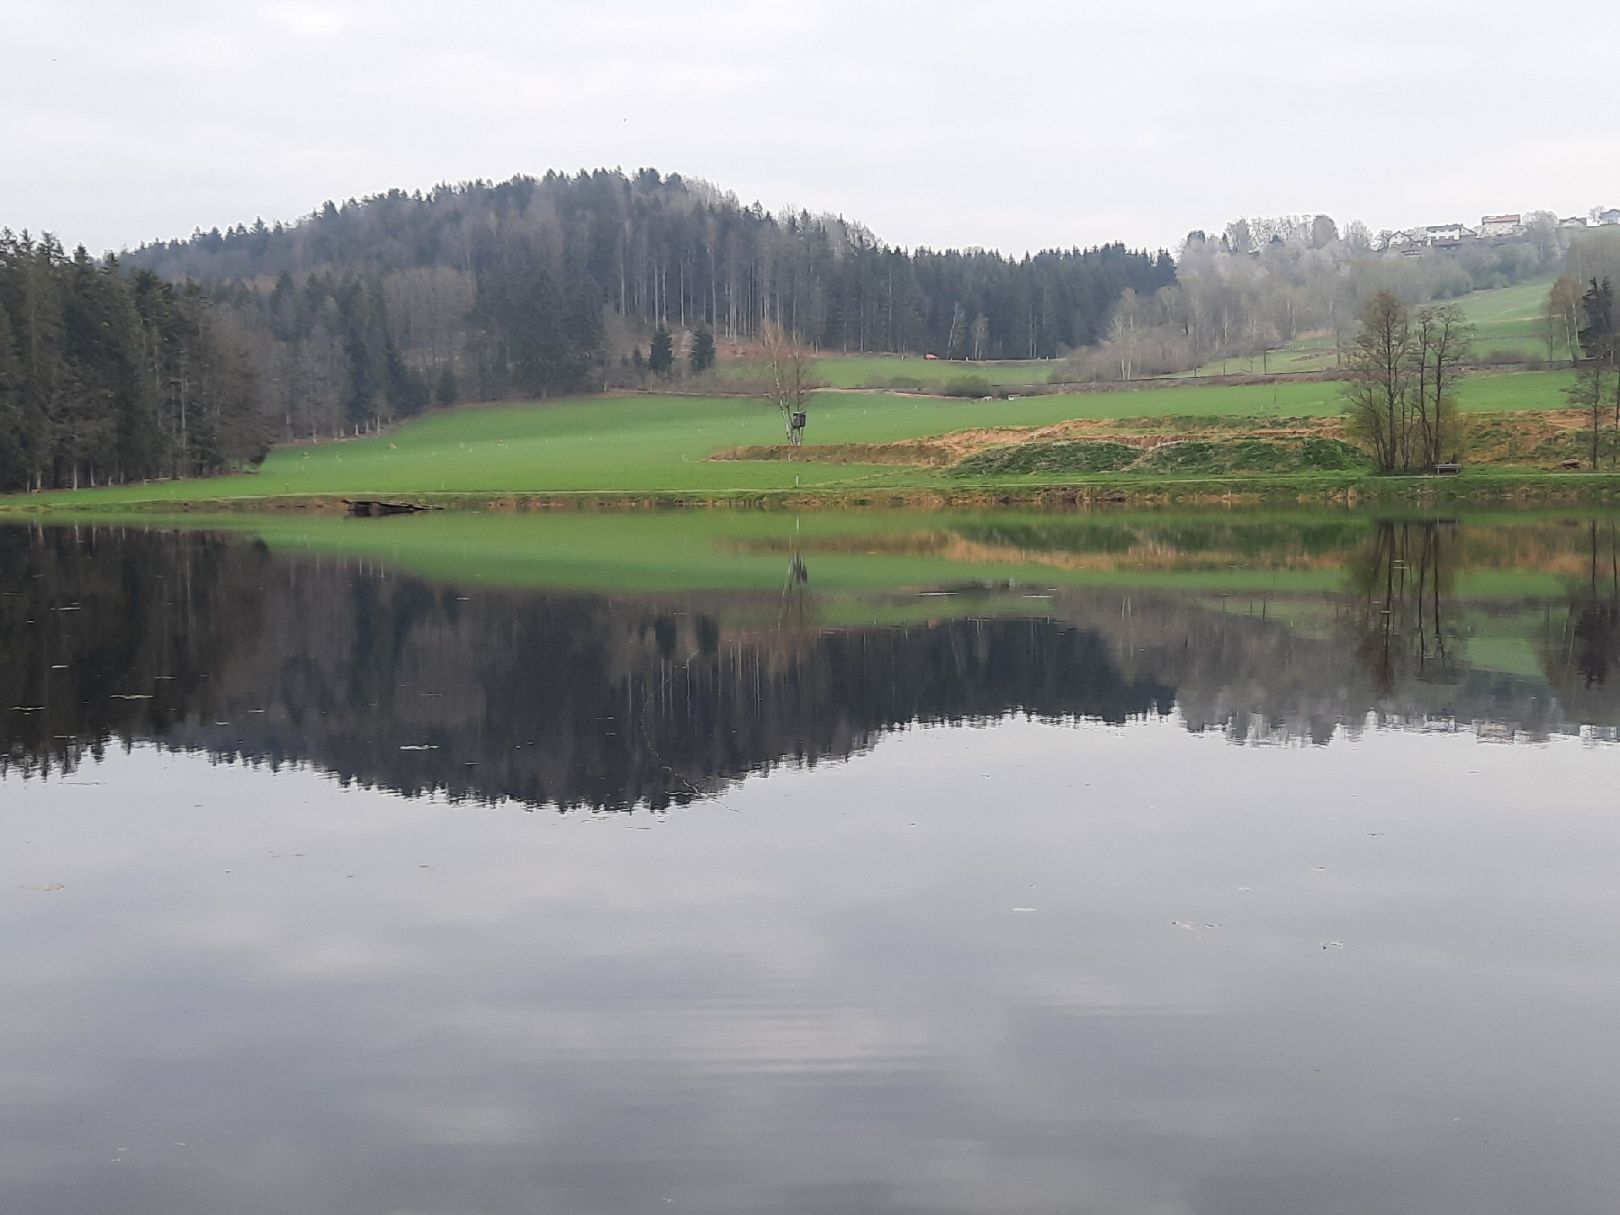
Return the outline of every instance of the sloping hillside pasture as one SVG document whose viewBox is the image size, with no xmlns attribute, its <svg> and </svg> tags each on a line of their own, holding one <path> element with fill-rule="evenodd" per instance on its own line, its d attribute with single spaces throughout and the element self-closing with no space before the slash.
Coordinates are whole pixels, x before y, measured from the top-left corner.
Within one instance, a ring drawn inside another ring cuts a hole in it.
<svg viewBox="0 0 1620 1215">
<path fill-rule="evenodd" d="M 1553 279 L 1547 278 L 1498 289 L 1472 292 L 1456 300 L 1475 329 L 1473 349 L 1476 358 L 1488 359 L 1516 355 L 1528 360 L 1545 359 L 1548 355 L 1542 315 Z M 1330 370 L 1336 364 L 1333 335 L 1313 334 L 1299 339 L 1265 355 L 1215 360 L 1187 374 L 1197 375 L 1281 373 Z"/>
<path fill-rule="evenodd" d="M 829 388 L 935 391 L 954 379 L 983 376 L 996 390 L 1049 384 L 1065 365 L 1059 360 L 1010 360 L 977 362 L 962 360 L 927 359 L 919 355 L 867 354 L 829 354 L 815 360 L 815 377 Z M 1473 292 L 1458 300 L 1475 329 L 1474 353 L 1486 359 L 1516 354 L 1528 360 L 1547 357 L 1545 333 L 1541 317 L 1552 279 L 1542 279 L 1501 289 Z M 1284 374 L 1331 370 L 1337 362 L 1332 334 L 1310 334 L 1260 356 L 1245 356 L 1214 360 L 1183 375 L 1194 376 Z M 722 358 L 715 371 L 721 381 L 745 383 L 764 379 L 768 369 L 761 358 Z"/>
<path fill-rule="evenodd" d="M 1518 353 L 1532 359 L 1546 358 L 1548 354 L 1543 315 L 1553 280 L 1547 278 L 1495 290 L 1474 292 L 1459 300 L 1475 330 L 1474 346 L 1476 354 L 1486 357 L 1508 353 Z"/>
</svg>

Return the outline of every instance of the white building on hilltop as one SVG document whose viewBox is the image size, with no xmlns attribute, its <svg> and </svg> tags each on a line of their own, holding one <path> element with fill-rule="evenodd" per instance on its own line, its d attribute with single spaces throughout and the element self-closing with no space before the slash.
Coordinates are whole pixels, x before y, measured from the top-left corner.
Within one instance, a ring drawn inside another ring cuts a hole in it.
<svg viewBox="0 0 1620 1215">
<path fill-rule="evenodd" d="M 1516 235 L 1523 230 L 1522 217 L 1519 213 L 1482 216 L 1480 228 L 1480 236 L 1486 238 L 1511 236 Z"/>
</svg>

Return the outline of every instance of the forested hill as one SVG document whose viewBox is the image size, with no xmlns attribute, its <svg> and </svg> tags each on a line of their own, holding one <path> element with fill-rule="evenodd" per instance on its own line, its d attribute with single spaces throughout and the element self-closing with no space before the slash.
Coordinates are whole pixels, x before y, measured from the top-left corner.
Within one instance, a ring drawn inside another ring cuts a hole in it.
<svg viewBox="0 0 1620 1215">
<path fill-rule="evenodd" d="M 702 184 L 644 169 L 631 177 L 615 170 L 403 191 L 325 207 L 292 225 L 240 225 L 97 260 L 54 239 L 0 229 L 0 493 L 207 473 L 255 463 L 271 442 L 357 433 L 418 412 L 432 403 L 532 397 L 644 384 L 641 355 L 661 328 L 662 366 L 698 333 L 746 344 L 771 325 L 821 350 L 923 352 L 970 358 L 1050 357 L 1095 341 L 1127 288 L 1145 298 L 1177 278 L 1172 258 L 1111 245 L 1010 258 L 988 251 L 903 250 L 842 219 L 799 214 L 775 216 Z"/>
<path fill-rule="evenodd" d="M 125 260 L 171 280 L 195 279 L 230 308 L 265 372 L 279 431 L 292 436 L 360 427 L 422 406 L 431 394 L 489 399 L 600 388 L 660 324 L 677 333 L 710 327 L 720 339 L 746 340 L 773 322 L 807 345 L 826 350 L 928 352 L 951 358 L 1046 358 L 1098 339 L 1113 306 L 1127 286 L 1144 296 L 1175 280 L 1173 258 L 1111 245 L 1010 258 L 994 252 L 907 250 L 882 242 L 856 223 L 807 213 L 777 216 L 702 184 L 648 169 L 631 176 L 610 171 L 441 186 L 427 193 L 398 191 L 325 207 L 292 225 L 256 223 L 141 247 Z"/>
</svg>

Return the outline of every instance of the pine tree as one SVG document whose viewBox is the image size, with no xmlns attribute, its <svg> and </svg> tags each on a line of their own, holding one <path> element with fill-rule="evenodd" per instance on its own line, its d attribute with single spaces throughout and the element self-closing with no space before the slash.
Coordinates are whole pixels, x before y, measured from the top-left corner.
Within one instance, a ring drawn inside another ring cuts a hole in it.
<svg viewBox="0 0 1620 1215">
<path fill-rule="evenodd" d="M 648 360 L 648 366 L 654 373 L 667 378 L 671 374 L 674 364 L 674 356 L 672 336 L 664 326 L 660 324 L 655 331 L 651 344 Z"/>
<path fill-rule="evenodd" d="M 435 399 L 440 406 L 447 407 L 455 404 L 460 399 L 456 377 L 453 368 L 446 363 L 438 376 L 435 391 Z"/>
<path fill-rule="evenodd" d="M 693 338 L 689 358 L 690 368 L 693 374 L 700 374 L 712 368 L 716 360 L 716 345 L 712 331 L 705 326 L 698 329 Z"/>
<path fill-rule="evenodd" d="M 62 351 L 62 308 L 59 278 L 63 261 L 61 246 L 47 233 L 37 244 L 23 237 L 19 245 L 20 282 L 18 303 L 11 310 L 22 367 L 21 439 L 27 466 L 28 478 L 34 488 L 55 487 L 56 460 L 53 433 L 56 413 L 65 394 L 68 369 Z"/>
<path fill-rule="evenodd" d="M 27 482 L 27 459 L 21 440 L 22 396 L 21 365 L 16 353 L 11 322 L 4 306 L 0 302 L 0 492 L 9 492 L 24 488 Z"/>
<path fill-rule="evenodd" d="M 1607 364 L 1612 362 L 1615 356 L 1616 339 L 1615 304 L 1613 287 L 1610 278 L 1604 277 L 1601 281 L 1593 277 L 1581 300 L 1585 322 L 1579 331 L 1578 339 L 1585 357 Z"/>
</svg>

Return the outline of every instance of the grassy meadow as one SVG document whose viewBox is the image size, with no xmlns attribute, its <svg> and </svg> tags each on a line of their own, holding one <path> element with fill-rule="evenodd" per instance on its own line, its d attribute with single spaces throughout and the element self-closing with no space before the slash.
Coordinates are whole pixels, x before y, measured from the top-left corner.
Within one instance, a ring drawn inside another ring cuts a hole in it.
<svg viewBox="0 0 1620 1215">
<path fill-rule="evenodd" d="M 1541 318 L 1553 279 L 1544 278 L 1503 288 L 1471 292 L 1457 300 L 1474 329 L 1473 351 L 1476 357 L 1488 359 L 1515 356 L 1531 360 L 1547 358 L 1546 338 Z M 1323 371 L 1335 367 L 1334 341 L 1330 334 L 1314 334 L 1269 352 L 1263 359 L 1259 356 L 1214 360 L 1188 375 L 1255 374 Z"/>
<path fill-rule="evenodd" d="M 1547 278 L 1495 290 L 1474 292 L 1459 301 L 1475 331 L 1474 345 L 1476 353 L 1484 356 L 1519 353 L 1531 359 L 1547 357 L 1545 328 L 1542 319 L 1553 279 Z"/>
<path fill-rule="evenodd" d="M 925 390 L 940 388 L 950 380 L 966 376 L 982 376 L 999 389 L 1048 384 L 1064 364 L 1054 360 L 955 361 L 927 360 L 918 355 L 827 355 L 815 361 L 815 376 L 829 387 L 845 389 L 883 389 L 915 383 Z M 1545 278 L 1500 289 L 1475 291 L 1457 300 L 1475 329 L 1474 354 L 1486 359 L 1516 356 L 1532 360 L 1546 357 L 1547 352 L 1541 316 L 1552 280 Z M 1185 377 L 1306 373 L 1330 370 L 1337 364 L 1332 334 L 1311 334 L 1264 355 L 1215 360 L 1186 373 Z M 719 377 L 740 382 L 762 378 L 766 372 L 762 361 L 744 358 L 721 361 Z"/>
<path fill-rule="evenodd" d="M 632 396 L 466 407 L 431 415 L 376 437 L 276 448 L 257 473 L 200 480 L 57 492 L 9 500 L 9 505 L 48 506 L 220 501 L 313 495 L 369 497 L 421 494 L 742 494 L 791 490 L 884 491 L 960 485 L 962 480 L 939 468 L 806 460 L 710 460 L 712 454 L 737 447 L 781 444 L 783 432 L 777 411 L 757 399 Z M 1327 381 L 1236 386 L 1162 386 L 986 402 L 851 391 L 820 394 L 812 404 L 806 445 L 886 444 L 985 427 L 1035 427 L 1076 419 L 1160 418 L 1266 420 L 1337 415 L 1341 407 L 1339 385 Z M 1471 375 L 1460 388 L 1462 407 L 1470 412 L 1562 408 L 1567 372 L 1519 372 Z"/>
<path fill-rule="evenodd" d="M 815 359 L 815 376 L 828 387 L 849 389 L 862 388 L 886 389 L 900 383 L 916 382 L 926 389 L 937 389 L 953 379 L 969 376 L 984 377 L 994 386 L 1007 388 L 1050 383 L 1052 370 L 1061 364 L 1052 360 L 1014 360 L 1000 361 L 930 360 L 918 355 L 867 354 L 863 355 L 829 355 Z M 742 359 L 722 362 L 719 367 L 722 378 L 745 380 L 762 378 L 767 373 L 764 363 L 757 360 Z"/>
</svg>

